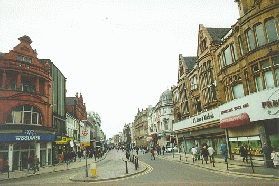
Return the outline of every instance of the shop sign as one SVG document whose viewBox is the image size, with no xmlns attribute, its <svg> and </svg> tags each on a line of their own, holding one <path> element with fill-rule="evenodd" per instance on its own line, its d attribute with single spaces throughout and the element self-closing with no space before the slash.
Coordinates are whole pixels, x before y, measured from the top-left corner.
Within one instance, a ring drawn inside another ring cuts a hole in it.
<svg viewBox="0 0 279 186">
<path fill-rule="evenodd" d="M 214 116 L 212 112 L 211 113 L 205 114 L 201 116 L 198 117 L 194 117 L 193 119 L 193 123 L 195 123 L 207 120 L 214 118 Z"/>
<path fill-rule="evenodd" d="M 221 115 L 225 113 L 228 113 L 233 111 L 240 110 L 240 109 L 249 107 L 249 105 L 250 104 L 246 103 L 245 104 L 233 107 L 225 110 L 221 111 Z"/>
<path fill-rule="evenodd" d="M 24 141 L 35 141 L 36 138 L 36 141 L 55 141 L 55 136 L 51 134 L 43 134 L 29 135 L 25 135 L 25 133 L 21 135 L 20 134 L 6 133 L 4 134 L 0 134 L 0 142 L 7 142 Z"/>
</svg>

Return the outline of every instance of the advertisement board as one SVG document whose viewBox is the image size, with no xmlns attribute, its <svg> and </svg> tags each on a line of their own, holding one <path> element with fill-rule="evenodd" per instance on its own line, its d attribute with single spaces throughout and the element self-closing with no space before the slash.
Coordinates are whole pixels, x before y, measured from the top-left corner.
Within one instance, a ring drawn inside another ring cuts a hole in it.
<svg viewBox="0 0 279 186">
<path fill-rule="evenodd" d="M 83 126 L 82 127 L 81 125 L 80 130 L 81 135 L 80 133 L 80 139 L 81 147 L 90 146 L 90 127 L 88 126 L 89 127 Z"/>
</svg>

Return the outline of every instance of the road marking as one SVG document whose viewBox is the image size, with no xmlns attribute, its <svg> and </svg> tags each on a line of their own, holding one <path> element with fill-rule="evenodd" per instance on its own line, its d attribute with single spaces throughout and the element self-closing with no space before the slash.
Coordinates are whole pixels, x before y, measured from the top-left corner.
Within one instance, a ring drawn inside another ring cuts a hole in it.
<svg viewBox="0 0 279 186">
<path fill-rule="evenodd" d="M 177 160 L 173 160 L 165 157 L 157 157 L 168 161 L 176 162 L 177 163 L 190 165 L 194 167 L 199 169 L 204 170 L 211 172 L 222 174 L 229 175 L 236 177 L 243 177 L 251 179 L 262 179 L 270 181 L 277 180 L 275 181 L 279 180 L 279 179 L 275 178 L 273 179 L 269 178 L 261 177 L 252 176 L 239 174 L 235 174 L 228 172 L 224 172 L 212 170 L 208 169 L 204 167 L 198 166 L 194 164 L 188 163 L 181 161 Z"/>
</svg>

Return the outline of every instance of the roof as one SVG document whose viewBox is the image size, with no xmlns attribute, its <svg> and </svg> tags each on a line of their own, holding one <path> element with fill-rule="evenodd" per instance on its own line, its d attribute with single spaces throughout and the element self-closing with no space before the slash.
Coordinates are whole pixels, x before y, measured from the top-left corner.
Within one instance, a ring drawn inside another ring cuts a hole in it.
<svg viewBox="0 0 279 186">
<path fill-rule="evenodd" d="M 196 64 L 197 57 L 183 57 L 184 59 L 184 61 L 189 70 L 195 69 L 194 68 L 194 67 Z"/>
<path fill-rule="evenodd" d="M 232 29 L 230 28 L 206 28 L 206 29 L 210 35 L 214 42 L 219 43 L 221 43 L 221 39 Z"/>
<path fill-rule="evenodd" d="M 75 97 L 66 97 L 66 106 L 74 106 L 75 104 Z"/>
</svg>

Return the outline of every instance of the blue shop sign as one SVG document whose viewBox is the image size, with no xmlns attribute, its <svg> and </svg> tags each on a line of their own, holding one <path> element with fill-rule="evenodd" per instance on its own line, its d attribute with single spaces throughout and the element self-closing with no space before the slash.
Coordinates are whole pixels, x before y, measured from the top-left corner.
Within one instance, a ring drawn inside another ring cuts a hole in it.
<svg viewBox="0 0 279 186">
<path fill-rule="evenodd" d="M 0 142 L 8 142 L 25 141 L 35 141 L 36 138 L 36 141 L 55 141 L 55 136 L 52 134 L 37 134 L 33 133 L 32 135 L 29 133 L 25 133 L 25 132 L 22 134 L 0 134 Z"/>
</svg>

